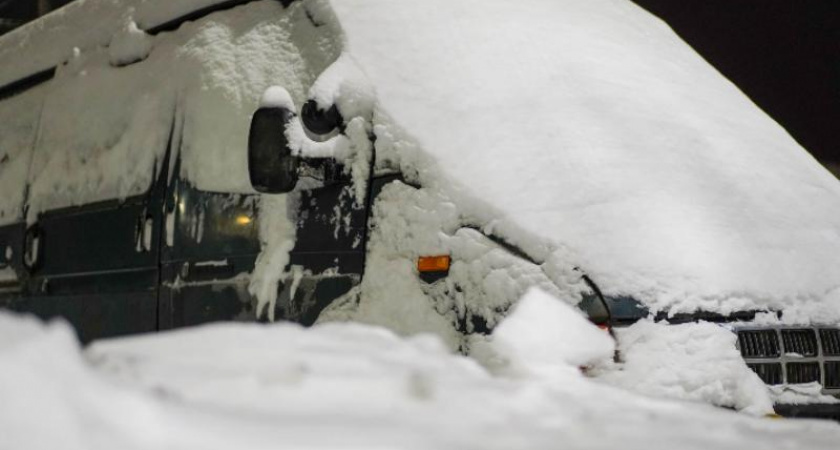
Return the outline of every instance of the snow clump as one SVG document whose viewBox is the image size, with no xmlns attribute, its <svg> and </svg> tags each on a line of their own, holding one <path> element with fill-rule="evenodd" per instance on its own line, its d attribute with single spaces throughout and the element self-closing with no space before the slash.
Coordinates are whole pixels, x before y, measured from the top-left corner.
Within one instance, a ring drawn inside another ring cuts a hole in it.
<svg viewBox="0 0 840 450">
<path fill-rule="evenodd" d="M 493 332 L 488 341 L 495 354 L 493 360 L 485 361 L 490 367 L 507 373 L 539 375 L 551 379 L 582 367 L 603 362 L 613 357 L 615 345 L 609 333 L 598 328 L 586 319 L 580 310 L 534 287 L 514 306 L 513 310 Z M 473 356 L 487 358 L 486 350 L 476 345 Z"/>
<path fill-rule="evenodd" d="M 153 46 L 153 38 L 138 27 L 134 20 L 128 20 L 124 28 L 114 35 L 108 48 L 110 63 L 114 66 L 123 66 L 144 60 L 148 57 L 152 50 Z"/>
<path fill-rule="evenodd" d="M 612 370 L 602 374 L 599 378 L 604 382 L 649 396 L 705 402 L 724 407 L 729 407 L 749 414 L 760 415 L 773 413 L 773 405 L 766 386 L 754 372 L 747 367 L 736 347 L 736 335 L 727 329 L 708 322 L 680 324 L 657 323 L 645 320 L 628 327 L 615 330 L 620 357 L 623 362 Z"/>
</svg>

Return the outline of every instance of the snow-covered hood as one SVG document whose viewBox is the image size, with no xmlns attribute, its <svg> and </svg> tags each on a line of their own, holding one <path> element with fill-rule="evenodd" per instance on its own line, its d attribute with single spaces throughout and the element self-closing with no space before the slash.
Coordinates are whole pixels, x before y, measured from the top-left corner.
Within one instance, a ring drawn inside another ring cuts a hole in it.
<svg viewBox="0 0 840 450">
<path fill-rule="evenodd" d="M 403 172 L 451 197 L 465 216 L 545 260 L 551 253 L 587 271 L 607 295 L 631 295 L 655 310 L 688 311 L 699 309 L 722 312 L 763 308 L 804 310 L 797 320 L 838 319 L 840 184 L 779 126 L 657 19 L 627 0 L 530 0 L 524 3 L 501 0 L 343 0 L 330 2 L 346 37 L 346 51 L 375 88 L 378 105 L 376 124 L 378 159 L 396 160 Z"/>
</svg>

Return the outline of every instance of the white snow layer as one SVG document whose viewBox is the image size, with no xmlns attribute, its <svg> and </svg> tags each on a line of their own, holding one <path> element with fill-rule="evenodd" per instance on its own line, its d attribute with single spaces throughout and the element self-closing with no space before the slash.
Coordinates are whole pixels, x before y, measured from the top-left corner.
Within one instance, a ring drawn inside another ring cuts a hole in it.
<svg viewBox="0 0 840 450">
<path fill-rule="evenodd" d="M 449 354 L 437 338 L 423 335 L 404 340 L 383 329 L 354 324 L 329 324 L 306 329 L 290 324 L 259 325 L 221 324 L 139 337 L 99 341 L 82 352 L 69 327 L 59 321 L 43 324 L 31 318 L 0 313 L 0 438 L 0 448 L 7 449 L 212 449 L 325 448 L 462 449 L 558 448 L 625 449 L 675 448 L 686 449 L 736 449 L 835 448 L 840 428 L 831 422 L 762 420 L 707 406 L 650 399 L 591 381 L 572 368 L 554 372 L 555 377 L 492 375 L 470 359 Z M 555 311 L 547 310 L 545 317 L 558 317 Z"/>
<path fill-rule="evenodd" d="M 513 373 L 522 372 L 551 379 L 562 378 L 564 373 L 611 359 L 615 349 L 613 340 L 607 331 L 597 328 L 585 318 L 580 310 L 534 287 L 527 292 L 514 308 L 512 313 L 495 328 L 490 338 L 490 344 L 497 356 L 490 366 L 497 369 L 500 364 L 509 367 L 503 369 Z"/>
<path fill-rule="evenodd" d="M 77 48 L 88 50 L 109 45 L 114 35 L 120 33 L 128 21 L 133 21 L 144 31 L 204 7 L 222 3 L 227 0 L 77 0 L 66 6 L 0 37 L 0 87 L 41 71 L 46 70 L 66 62 Z"/>
<path fill-rule="evenodd" d="M 12 267 L 2 267 L 0 270 L 0 282 L 14 282 L 18 280 L 17 274 Z"/>
<path fill-rule="evenodd" d="M 747 367 L 735 345 L 736 334 L 721 326 L 705 322 L 674 325 L 649 321 L 641 321 L 629 327 L 615 330 L 621 364 L 598 377 L 603 381 L 639 393 L 656 397 L 682 399 L 714 404 L 756 415 L 772 413 L 773 406 L 768 389 L 755 373 Z"/>
<path fill-rule="evenodd" d="M 631 294 L 655 309 L 689 311 L 699 307 L 725 312 L 734 308 L 781 307 L 839 297 L 840 273 L 836 256 L 840 250 L 840 184 L 782 129 L 658 20 L 626 0 L 530 0 L 527 5 L 503 0 L 432 0 L 420 2 L 381 0 L 344 0 L 330 2 L 346 35 L 346 50 L 369 79 L 377 94 L 377 157 L 397 164 L 425 185 L 445 191 L 463 213 L 535 253 L 559 252 L 562 259 L 587 270 L 606 294 Z M 838 302 L 809 319 L 840 320 Z"/>
<path fill-rule="evenodd" d="M 721 312 L 750 308 L 785 308 L 803 321 L 840 321 L 840 275 L 835 256 L 840 248 L 840 185 L 779 127 L 657 19 L 625 0 L 529 0 L 527 7 L 505 0 L 430 0 L 422 2 L 379 0 L 302 0 L 285 9 L 276 1 L 254 2 L 206 17 L 153 37 L 140 32 L 213 1 L 81 0 L 0 38 L 0 85 L 59 64 L 47 98 L 32 163 L 29 220 L 45 209 L 137 194 L 149 186 L 173 130 L 173 150 L 180 151 L 182 174 L 201 190 L 249 192 L 246 157 L 248 122 L 268 86 L 283 86 L 298 106 L 311 94 L 323 105 L 336 100 L 347 119 L 373 121 L 352 128 L 375 133 L 379 169 L 398 168 L 452 208 L 458 224 L 467 222 L 498 234 L 554 267 L 542 266 L 549 280 L 564 280 L 569 267 L 581 266 L 607 294 L 631 294 L 655 309 L 686 311 L 700 307 Z M 0 171 L 0 183 L 19 184 L 12 179 L 28 158 L 16 148 Z M 142 57 L 148 45 L 151 52 L 144 60 L 117 69 L 110 64 L 125 39 L 128 56 Z M 20 214 L 14 187 L 0 203 L 2 216 Z M 29 131 L 8 138 L 25 142 Z M 26 101 L 21 95 L 2 102 Z"/>
<path fill-rule="evenodd" d="M 0 112 L 23 110 L 25 114 L 15 117 L 0 143 L 0 158 L 9 153 L 8 162 L 0 162 L 0 185 L 11 194 L 0 201 L 0 221 L 10 222 L 19 218 L 24 185 L 19 175 L 29 173 L 29 221 L 45 210 L 111 199 L 121 199 L 146 192 L 157 174 L 172 135 L 172 162 L 181 157 L 181 174 L 199 189 L 224 192 L 252 193 L 247 174 L 247 135 L 251 116 L 258 107 L 262 93 L 270 86 L 282 85 L 300 105 L 313 81 L 338 55 L 337 31 L 331 26 L 316 26 L 306 16 L 312 12 L 301 7 L 286 9 L 277 1 L 253 2 L 185 24 L 176 30 L 152 36 L 141 30 L 149 27 L 147 4 L 160 2 L 102 2 L 79 1 L 0 39 L 0 62 L 0 79 L 5 83 L 58 64 L 55 78 L 34 90 L 0 101 Z M 182 2 L 174 2 L 177 6 L 158 5 L 161 11 L 172 10 L 170 19 L 176 17 Z M 109 25 L 88 27 L 88 16 Z M 45 97 L 37 140 L 34 130 Z M 18 54 L 34 54 L 36 58 L 21 60 Z M 65 53 L 53 55 L 54 49 L 67 47 Z"/>
<path fill-rule="evenodd" d="M 126 65 L 140 61 L 146 58 L 152 50 L 152 38 L 143 31 L 139 29 L 133 20 L 129 20 L 126 24 L 123 30 L 114 35 L 109 46 L 110 63 L 115 66 L 121 66 Z"/>
<path fill-rule="evenodd" d="M 24 187 L 37 132 L 38 121 L 45 92 L 44 87 L 37 87 L 19 95 L 0 101 L 0 121 L 4 130 L 0 135 L 0 226 L 18 221 L 23 217 Z"/>
</svg>

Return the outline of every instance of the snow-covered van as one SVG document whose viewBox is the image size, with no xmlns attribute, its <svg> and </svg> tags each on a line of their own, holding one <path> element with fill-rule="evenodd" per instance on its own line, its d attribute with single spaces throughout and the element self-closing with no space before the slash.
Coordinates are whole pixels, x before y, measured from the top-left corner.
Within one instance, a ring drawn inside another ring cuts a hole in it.
<svg viewBox="0 0 840 450">
<path fill-rule="evenodd" d="M 162 330 L 220 320 L 359 321 L 386 326 L 404 334 L 434 332 L 455 350 L 470 354 L 474 343 L 486 337 L 529 288 L 538 288 L 585 311 L 594 323 L 614 330 L 619 350 L 612 374 L 638 374 L 631 385 L 756 412 L 756 396 L 773 399 L 780 414 L 838 416 L 840 382 L 840 184 L 774 122 L 660 22 L 627 0 L 274 0 L 246 1 L 80 0 L 0 38 L 0 301 L 9 309 L 69 320 L 84 340 Z"/>
</svg>

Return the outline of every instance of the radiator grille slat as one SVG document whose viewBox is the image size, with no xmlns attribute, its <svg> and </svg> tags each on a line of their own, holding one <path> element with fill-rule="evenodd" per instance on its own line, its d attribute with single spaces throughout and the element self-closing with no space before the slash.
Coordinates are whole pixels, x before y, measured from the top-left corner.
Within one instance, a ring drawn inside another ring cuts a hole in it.
<svg viewBox="0 0 840 450">
<path fill-rule="evenodd" d="M 782 367 L 780 363 L 771 363 L 765 364 L 747 364 L 762 380 L 765 384 L 772 385 L 776 385 L 783 384 Z"/>
<path fill-rule="evenodd" d="M 787 365 L 787 384 L 803 384 L 815 382 L 820 382 L 820 366 L 818 362 L 798 363 L 789 362 Z"/>
<path fill-rule="evenodd" d="M 778 336 L 774 330 L 743 330 L 738 333 L 739 346 L 742 356 L 746 358 L 771 358 L 781 356 L 780 348 Z"/>
<path fill-rule="evenodd" d="M 823 356 L 840 356 L 840 330 L 836 329 L 821 329 L 820 334 L 823 347 Z"/>
<path fill-rule="evenodd" d="M 754 371 L 766 385 L 790 385 L 816 383 L 821 383 L 824 395 L 840 395 L 840 328 L 814 327 L 797 327 L 771 326 L 766 328 L 743 328 L 734 330 L 737 336 L 738 347 L 749 368 Z"/>
<path fill-rule="evenodd" d="M 808 329 L 786 329 L 781 331 L 784 348 L 785 353 L 795 353 L 803 356 L 810 357 L 816 356 L 818 352 L 817 339 L 814 330 Z"/>
<path fill-rule="evenodd" d="M 833 361 L 831 362 L 825 362 L 825 382 L 824 387 L 827 389 L 840 389 L 840 361 Z"/>
</svg>

